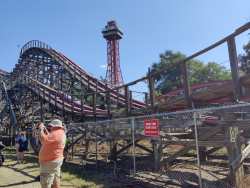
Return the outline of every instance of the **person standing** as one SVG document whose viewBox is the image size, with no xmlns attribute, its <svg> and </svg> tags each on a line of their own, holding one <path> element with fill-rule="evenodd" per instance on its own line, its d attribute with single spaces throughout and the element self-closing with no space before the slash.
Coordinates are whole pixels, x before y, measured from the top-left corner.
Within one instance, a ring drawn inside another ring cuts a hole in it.
<svg viewBox="0 0 250 188">
<path fill-rule="evenodd" d="M 18 150 L 19 150 L 20 143 L 19 145 L 18 141 L 21 137 L 21 131 L 19 130 L 17 136 L 16 137 L 15 148 L 16 146 L 17 160 L 19 159 L 17 158 L 21 159 L 20 156 L 20 154 Z"/>
<path fill-rule="evenodd" d="M 21 136 L 18 141 L 19 145 L 18 153 L 19 153 L 17 160 L 17 163 L 14 164 L 20 164 L 19 160 L 21 159 L 21 163 L 23 164 L 24 155 L 24 151 L 25 151 L 27 147 L 26 143 L 27 139 L 26 138 L 26 134 L 23 132 L 22 131 Z"/>
<path fill-rule="evenodd" d="M 19 131 L 16 137 L 16 141 L 15 145 L 17 154 L 18 154 L 19 147 L 19 143 L 18 142 L 19 138 L 21 138 L 21 131 Z"/>
<path fill-rule="evenodd" d="M 54 188 L 60 188 L 60 172 L 61 166 L 63 162 L 63 151 L 65 146 L 66 138 L 65 132 L 62 129 L 62 123 L 60 120 L 56 119 L 54 121 L 53 119 L 49 125 L 52 132 L 47 134 L 49 135 L 45 135 L 45 132 L 46 128 L 43 123 L 40 123 L 39 128 L 39 138 L 41 142 L 42 146 L 40 152 L 39 152 L 40 174 L 40 183 L 42 187 L 43 188 L 50 188 L 52 183 Z"/>
</svg>

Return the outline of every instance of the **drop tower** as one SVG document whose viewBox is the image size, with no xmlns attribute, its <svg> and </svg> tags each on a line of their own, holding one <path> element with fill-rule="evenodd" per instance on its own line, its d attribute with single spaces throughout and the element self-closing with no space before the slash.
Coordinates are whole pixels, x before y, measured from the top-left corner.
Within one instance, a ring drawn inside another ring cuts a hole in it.
<svg viewBox="0 0 250 188">
<path fill-rule="evenodd" d="M 109 22 L 108 22 L 104 29 L 102 31 L 103 37 L 106 39 L 107 43 L 107 64 L 106 79 L 108 83 L 112 85 L 112 87 L 116 87 L 119 86 L 124 85 L 122 74 L 120 66 L 119 44 L 120 39 L 122 39 L 123 33 L 123 31 L 117 26 L 117 22 L 115 21 L 111 21 Z"/>
</svg>

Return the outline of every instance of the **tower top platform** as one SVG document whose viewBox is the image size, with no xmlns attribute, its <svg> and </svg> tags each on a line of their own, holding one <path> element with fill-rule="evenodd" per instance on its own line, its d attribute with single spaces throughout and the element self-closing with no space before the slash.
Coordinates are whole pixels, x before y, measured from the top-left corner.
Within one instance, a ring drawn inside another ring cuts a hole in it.
<svg viewBox="0 0 250 188">
<path fill-rule="evenodd" d="M 103 36 L 105 39 L 109 36 L 115 35 L 120 39 L 121 39 L 123 35 L 123 31 L 120 29 L 121 28 L 117 26 L 117 22 L 115 21 L 111 21 L 109 22 L 108 22 L 104 29 L 102 29 Z"/>
</svg>

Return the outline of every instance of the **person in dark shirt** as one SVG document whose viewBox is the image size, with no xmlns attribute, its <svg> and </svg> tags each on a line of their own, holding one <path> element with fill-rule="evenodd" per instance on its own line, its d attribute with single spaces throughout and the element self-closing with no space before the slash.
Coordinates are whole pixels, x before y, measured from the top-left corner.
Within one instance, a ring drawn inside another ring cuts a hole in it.
<svg viewBox="0 0 250 188">
<path fill-rule="evenodd" d="M 21 136 L 21 131 L 19 131 L 17 136 L 16 137 L 16 141 L 15 145 L 17 154 L 18 154 L 19 145 L 18 141 Z"/>
<path fill-rule="evenodd" d="M 21 138 L 19 138 L 18 143 L 20 144 L 19 148 L 18 152 L 19 150 L 19 155 L 21 158 L 21 163 L 23 163 L 24 153 L 25 149 L 26 151 L 27 145 L 26 147 L 26 142 L 27 138 L 26 140 L 26 135 L 23 131 L 21 134 Z M 20 164 L 19 159 L 18 157 L 18 160 L 16 164 Z"/>
</svg>

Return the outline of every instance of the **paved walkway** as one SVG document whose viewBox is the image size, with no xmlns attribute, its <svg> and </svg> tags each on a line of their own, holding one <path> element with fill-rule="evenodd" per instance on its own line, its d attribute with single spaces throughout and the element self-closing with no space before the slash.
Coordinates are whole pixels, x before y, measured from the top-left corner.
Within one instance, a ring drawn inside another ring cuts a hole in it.
<svg viewBox="0 0 250 188">
<path fill-rule="evenodd" d="M 22 188 L 29 188 L 41 187 L 39 182 L 35 181 L 34 180 L 34 176 L 38 174 L 38 168 L 37 166 L 33 167 L 28 164 L 24 164 L 14 165 L 10 163 L 12 162 L 6 161 L 8 162 L 4 163 L 4 166 L 0 167 L 0 176 L 1 180 L 0 183 L 0 187 L 4 187 L 15 188 L 19 187 Z"/>
<path fill-rule="evenodd" d="M 4 152 L 6 156 L 6 160 L 3 165 L 0 169 L 0 188 L 4 187 L 13 188 L 32 188 L 41 187 L 39 182 L 34 179 L 35 176 L 39 175 L 39 167 L 37 161 L 37 156 L 29 155 L 25 156 L 25 159 L 30 162 L 23 164 L 14 165 L 16 161 L 15 162 L 16 155 L 15 151 L 13 149 L 8 151 L 4 151 Z M 61 181 L 61 187 L 68 187 L 66 188 L 73 187 L 78 187 L 76 186 L 72 186 L 69 182 L 65 181 Z M 63 173 L 61 177 L 64 177 Z"/>
</svg>

